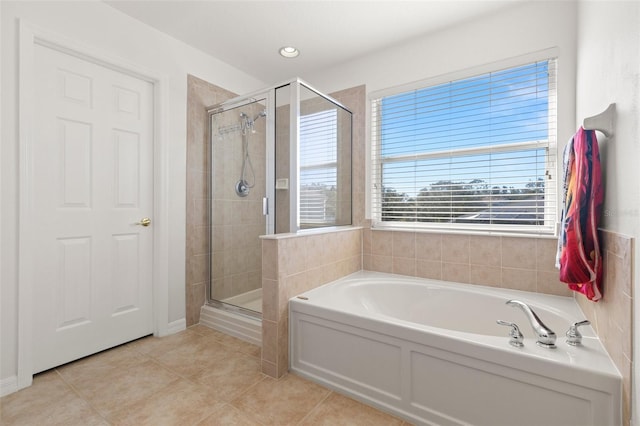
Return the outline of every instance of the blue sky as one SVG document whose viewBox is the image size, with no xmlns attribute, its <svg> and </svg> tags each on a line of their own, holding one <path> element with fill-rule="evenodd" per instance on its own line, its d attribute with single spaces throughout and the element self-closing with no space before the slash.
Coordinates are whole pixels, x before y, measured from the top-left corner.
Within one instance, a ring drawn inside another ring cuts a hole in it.
<svg viewBox="0 0 640 426">
<path fill-rule="evenodd" d="M 382 156 L 387 157 L 416 153 L 431 153 L 489 145 L 499 145 L 536 140 L 546 140 L 548 131 L 548 65 L 546 61 L 491 73 L 384 98 L 381 105 L 382 120 L 381 127 L 383 141 Z M 529 150 L 514 154 L 505 152 L 477 155 L 468 155 L 452 160 L 442 158 L 427 160 L 414 160 L 384 165 L 384 178 L 386 185 L 413 196 L 417 190 L 439 180 L 468 181 L 474 179 L 483 179 L 492 186 L 499 181 L 514 186 L 521 187 L 536 177 L 543 177 L 545 172 L 545 150 Z"/>
</svg>

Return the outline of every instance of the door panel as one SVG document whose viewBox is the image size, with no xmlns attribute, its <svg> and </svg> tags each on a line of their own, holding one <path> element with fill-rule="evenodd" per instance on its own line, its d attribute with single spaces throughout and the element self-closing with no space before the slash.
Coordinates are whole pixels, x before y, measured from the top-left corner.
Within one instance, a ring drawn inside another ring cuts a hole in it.
<svg viewBox="0 0 640 426">
<path fill-rule="evenodd" d="M 35 45 L 36 99 L 34 143 L 34 214 L 31 220 L 35 236 L 33 257 L 35 266 L 34 299 L 34 372 L 38 372 L 143 336 L 153 332 L 152 290 L 153 225 L 144 227 L 137 224 L 142 217 L 153 217 L 153 84 L 98 64 L 40 45 Z"/>
</svg>

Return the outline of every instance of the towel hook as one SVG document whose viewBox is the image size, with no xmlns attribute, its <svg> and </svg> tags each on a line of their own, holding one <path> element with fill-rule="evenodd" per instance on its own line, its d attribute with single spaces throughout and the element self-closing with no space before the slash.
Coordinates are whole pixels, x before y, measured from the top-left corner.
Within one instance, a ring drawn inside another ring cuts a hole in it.
<svg viewBox="0 0 640 426">
<path fill-rule="evenodd" d="M 585 118 L 583 121 L 583 128 L 586 130 L 596 130 L 601 132 L 606 136 L 604 137 L 610 138 L 614 133 L 614 120 L 615 116 L 616 104 L 612 102 L 606 109 L 606 110 L 594 116 Z"/>
</svg>

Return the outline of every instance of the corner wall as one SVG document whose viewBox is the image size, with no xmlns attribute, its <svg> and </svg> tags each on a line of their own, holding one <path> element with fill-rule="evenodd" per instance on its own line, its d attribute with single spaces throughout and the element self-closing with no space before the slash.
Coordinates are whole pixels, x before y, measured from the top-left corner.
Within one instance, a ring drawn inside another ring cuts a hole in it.
<svg viewBox="0 0 640 426">
<path fill-rule="evenodd" d="M 265 237 L 262 242 L 263 304 L 262 339 L 262 372 L 272 377 L 280 377 L 288 371 L 288 300 L 294 296 L 362 269 L 362 229 L 345 227 L 332 231 L 318 230 L 312 233 L 286 234 Z M 365 128 L 366 90 L 364 86 L 358 86 L 329 94 L 335 99 L 347 107 L 353 114 L 352 141 L 352 178 L 353 186 L 352 221 L 354 225 L 360 226 L 364 223 L 365 159 Z"/>
<path fill-rule="evenodd" d="M 599 2 L 584 1 L 578 3 L 576 98 L 576 127 L 582 124 L 583 118 L 600 113 L 611 103 L 616 103 L 616 120 L 613 138 L 607 139 L 598 134 L 605 194 L 601 227 L 609 245 L 606 254 L 614 260 L 625 252 L 612 247 L 612 243 L 619 239 L 626 241 L 630 237 L 637 240 L 640 236 L 640 170 L 637 163 L 640 158 L 640 31 L 640 3 L 619 1 Z M 627 254 L 632 266 L 626 283 L 617 278 L 612 279 L 605 266 L 605 284 L 602 305 L 589 308 L 595 310 L 599 322 L 606 318 L 608 325 L 602 330 L 612 335 L 600 337 L 613 343 L 613 335 L 620 336 L 627 324 L 632 324 L 640 311 L 640 254 L 637 249 Z M 617 342 L 610 351 L 612 358 L 618 362 L 624 376 L 633 376 L 633 385 L 625 383 L 625 400 L 630 402 L 624 406 L 624 424 L 640 425 L 639 411 L 640 405 L 638 387 L 640 380 L 640 370 L 636 364 L 640 350 L 640 326 L 633 329 L 633 342 L 628 342 L 629 348 L 623 349 L 624 340 Z M 628 311 L 622 303 L 625 299 L 630 301 L 632 309 Z M 620 317 L 621 312 L 627 312 L 628 318 L 621 322 Z"/>
</svg>

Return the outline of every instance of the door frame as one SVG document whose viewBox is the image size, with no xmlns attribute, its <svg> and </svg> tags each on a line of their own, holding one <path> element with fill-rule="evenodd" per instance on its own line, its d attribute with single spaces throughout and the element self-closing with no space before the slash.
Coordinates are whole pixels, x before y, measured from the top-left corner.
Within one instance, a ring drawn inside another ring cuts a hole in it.
<svg viewBox="0 0 640 426">
<path fill-rule="evenodd" d="M 122 58 L 113 56 L 94 47 L 81 44 L 65 36 L 51 32 L 20 19 L 19 26 L 19 121 L 18 130 L 19 155 L 18 176 L 19 180 L 18 249 L 18 285 L 17 388 L 21 389 L 31 385 L 33 377 L 33 362 L 32 355 L 34 348 L 32 328 L 35 314 L 32 299 L 33 295 L 34 263 L 33 248 L 37 242 L 37 237 L 31 230 L 29 225 L 34 215 L 34 169 L 33 162 L 35 114 L 35 45 L 44 46 L 146 81 L 153 85 L 153 212 L 153 216 L 152 299 L 153 333 L 157 336 L 165 336 L 169 330 L 168 318 L 169 228 L 168 220 L 169 202 L 169 183 L 167 178 L 169 157 L 167 152 L 169 81 L 167 76 L 132 63 Z"/>
</svg>

